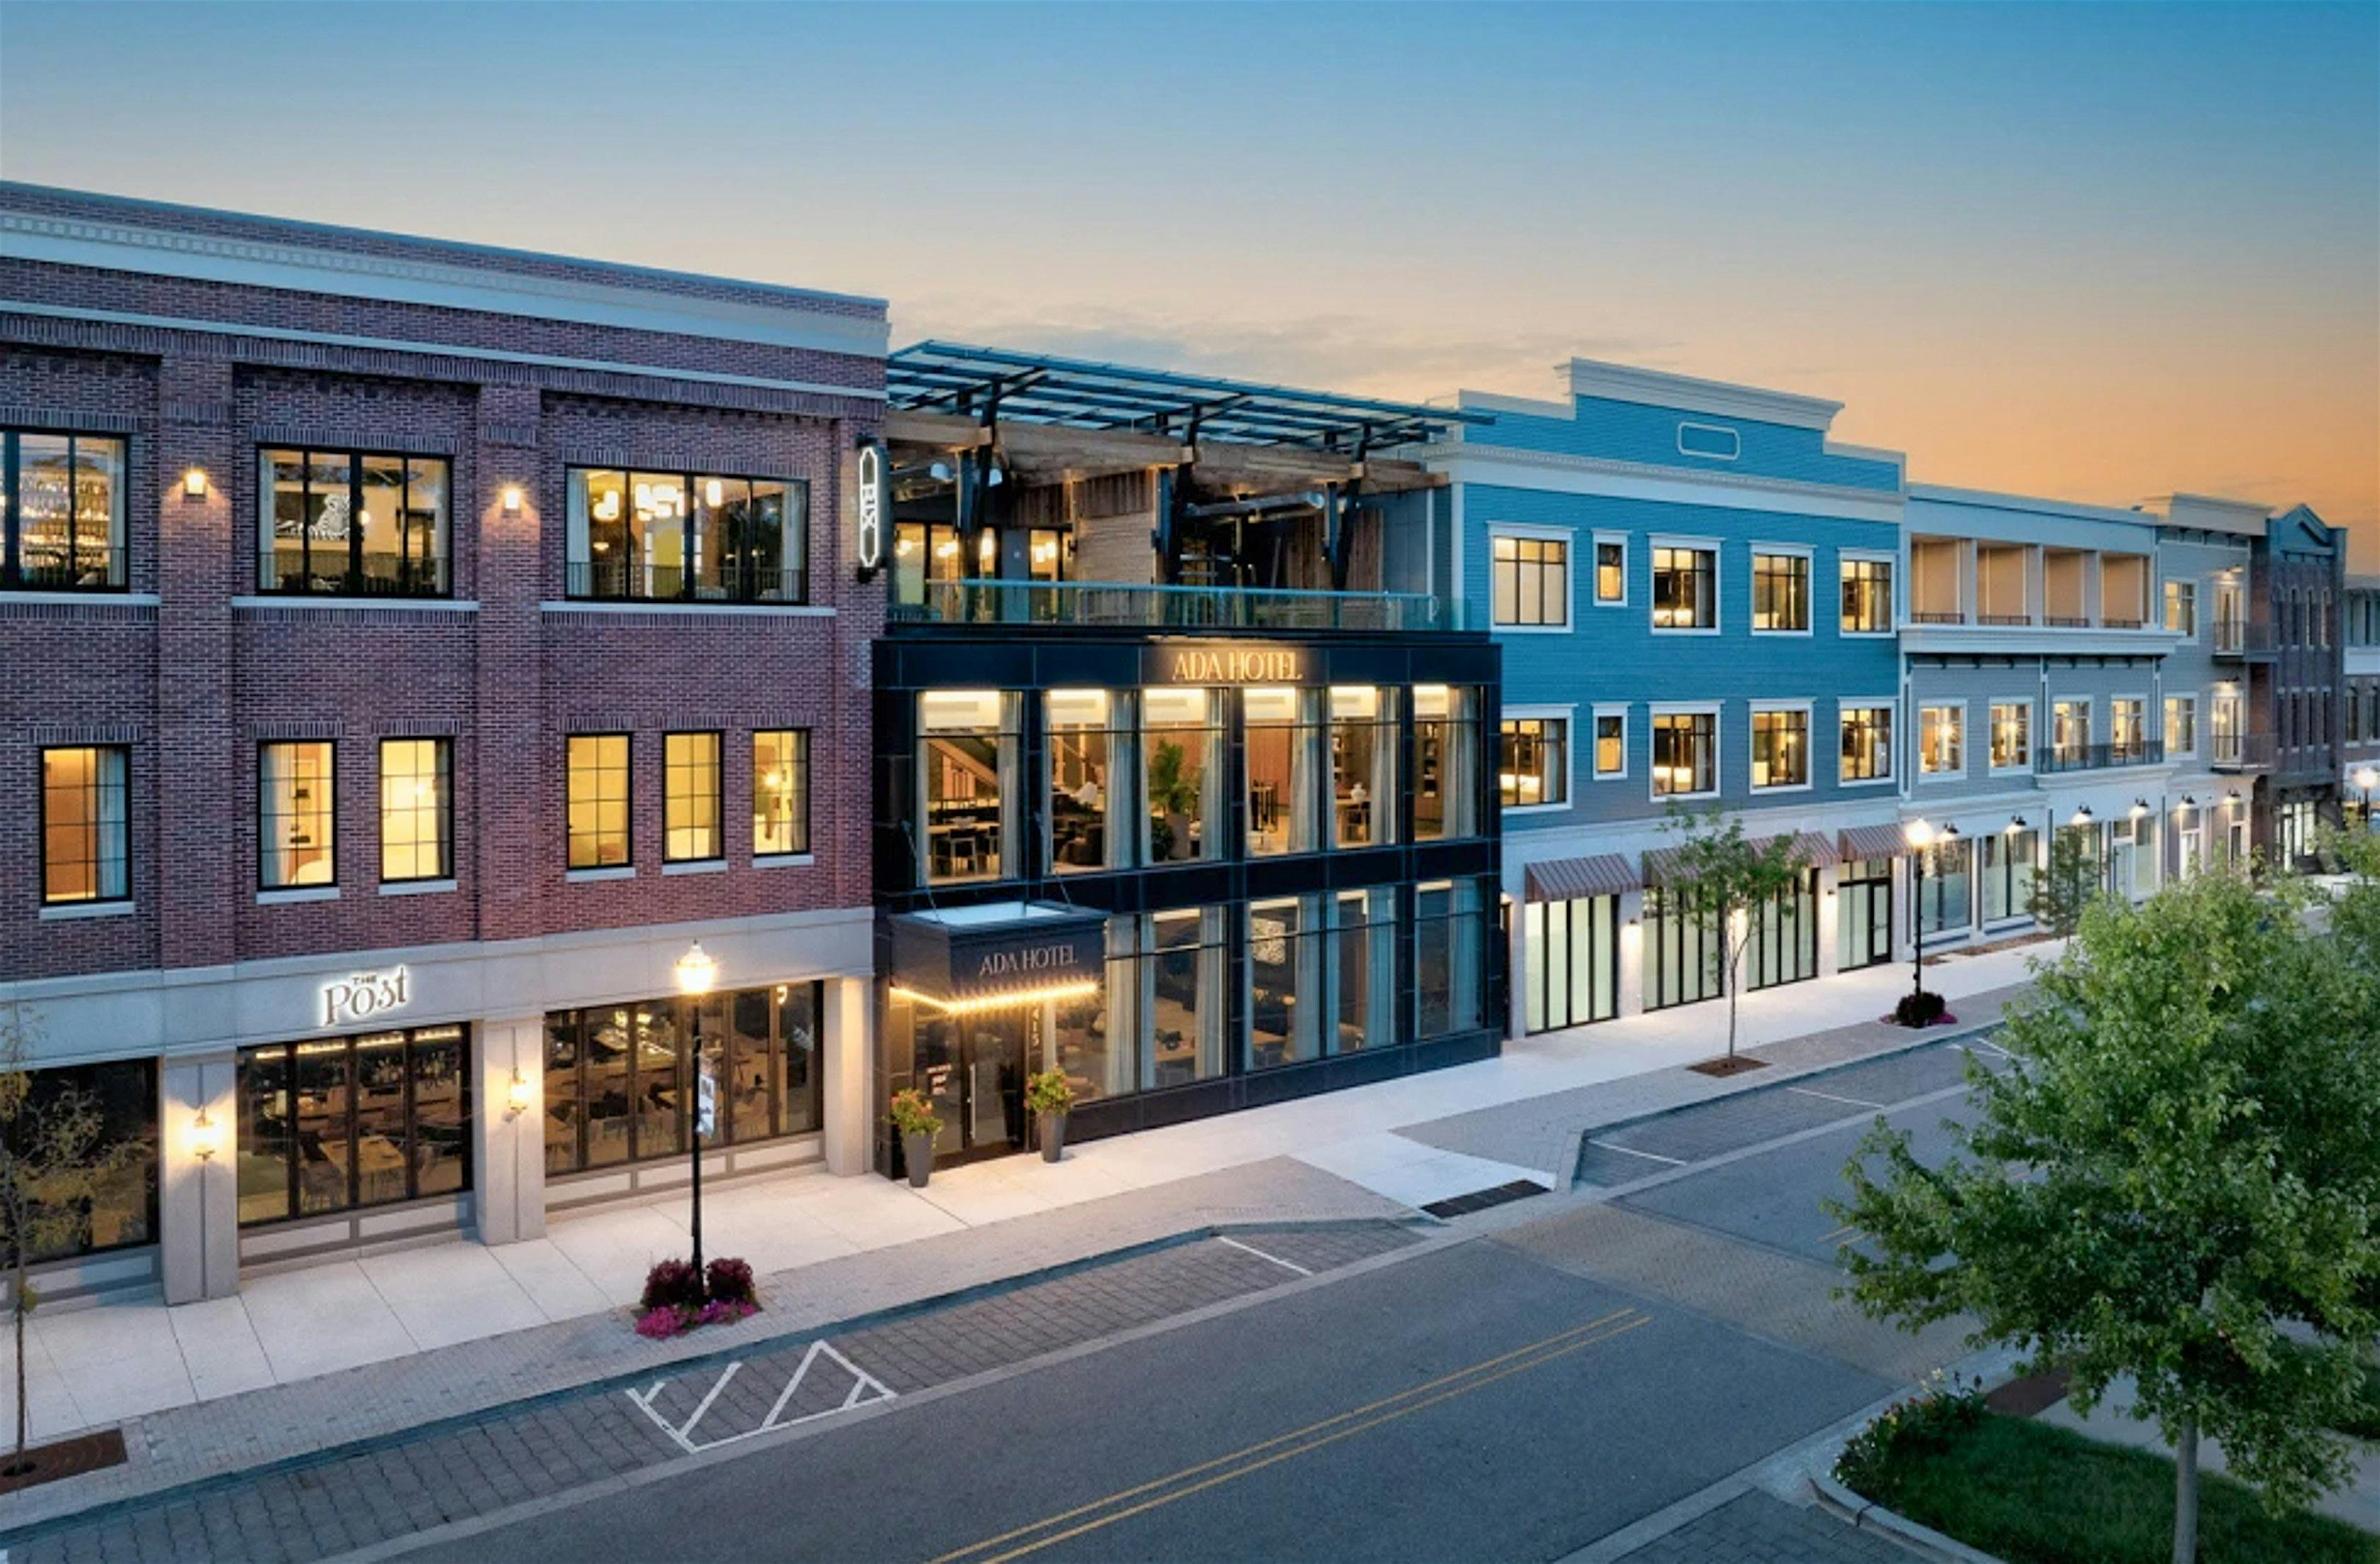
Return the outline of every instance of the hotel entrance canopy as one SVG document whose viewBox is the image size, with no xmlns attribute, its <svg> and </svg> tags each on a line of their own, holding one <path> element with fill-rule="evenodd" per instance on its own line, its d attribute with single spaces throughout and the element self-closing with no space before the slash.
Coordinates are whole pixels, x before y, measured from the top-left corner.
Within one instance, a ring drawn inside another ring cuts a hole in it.
<svg viewBox="0 0 2380 1564">
<path fill-rule="evenodd" d="M 1046 903 L 1013 901 L 894 915 L 888 919 L 892 937 L 892 987 L 895 993 L 950 1013 L 990 1010 L 1093 991 L 1103 977 L 1105 919 L 1103 913 Z"/>
</svg>

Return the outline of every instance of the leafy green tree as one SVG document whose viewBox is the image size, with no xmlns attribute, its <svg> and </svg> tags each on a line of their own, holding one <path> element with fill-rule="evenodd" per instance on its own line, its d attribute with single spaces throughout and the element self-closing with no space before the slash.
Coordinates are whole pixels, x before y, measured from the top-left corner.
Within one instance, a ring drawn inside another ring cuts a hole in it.
<svg viewBox="0 0 2380 1564">
<path fill-rule="evenodd" d="M 2136 1380 L 2141 1414 L 2155 1421 L 2177 1453 L 2174 1559 L 2195 1559 L 2199 1441 L 2219 1438 L 2232 1468 L 2277 1507 L 2299 1503 L 2345 1480 L 2349 1448 L 2329 1430 L 2349 1417 L 2363 1375 L 2357 1352 L 2380 1325 L 2380 1052 L 2374 984 L 2308 911 L 2295 881 L 2261 895 L 2241 875 L 2225 872 L 2173 886 L 2136 910 L 2117 897 L 2094 900 L 2063 957 L 2042 970 L 2034 998 L 2013 1012 L 2001 1038 L 2014 1059 L 2001 1076 L 1970 1066 L 1980 1111 L 1938 1169 L 1916 1161 L 1906 1134 L 1878 1123 L 1848 1170 L 1852 1194 L 1837 1213 L 1872 1238 L 1873 1253 L 1845 1249 L 1853 1297 L 1871 1315 L 1916 1326 L 1963 1315 L 1977 1322 L 1971 1340 L 2019 1345 L 2034 1368 L 2069 1367 L 2075 1405 L 2087 1412 L 2119 1375 Z M 2312 1328 L 2314 1346 L 2295 1350 L 2288 1328 Z"/>
<path fill-rule="evenodd" d="M 1717 807 L 1704 814 L 1675 809 L 1668 826 L 1679 837 L 1674 875 L 1658 889 L 1665 911 L 1691 921 L 1715 923 L 1719 940 L 1722 984 L 1728 999 L 1727 1058 L 1731 1063 L 1737 1056 L 1737 1010 L 1742 969 L 1750 945 L 1752 915 L 1798 889 L 1810 865 L 1791 833 L 1756 843 L 1746 837 L 1741 818 Z"/>
<path fill-rule="evenodd" d="M 15 1476 L 26 1470 L 30 1424 L 26 1326 L 40 1300 L 29 1274 L 33 1260 L 78 1247 L 89 1235 L 92 1205 L 103 1183 L 126 1167 L 131 1148 L 106 1146 L 99 1104 L 86 1093 L 73 1090 L 36 1092 L 31 1062 L 35 1035 L 19 1004 L 0 1011 L 0 1262 L 7 1267 L 16 1368 L 15 1449 L 5 1473 Z"/>
<path fill-rule="evenodd" d="M 2048 861 L 2042 873 L 2034 879 L 2027 910 L 2049 933 L 2063 937 L 2074 934 L 2084 908 L 2098 892 L 2100 868 L 2095 853 L 2087 846 L 2089 828 L 2064 828 L 2052 830 Z"/>
</svg>

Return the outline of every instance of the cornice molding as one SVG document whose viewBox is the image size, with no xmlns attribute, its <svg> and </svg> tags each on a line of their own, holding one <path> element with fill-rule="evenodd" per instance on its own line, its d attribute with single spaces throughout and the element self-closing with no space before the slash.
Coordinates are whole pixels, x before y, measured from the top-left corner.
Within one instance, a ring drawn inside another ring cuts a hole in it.
<svg viewBox="0 0 2380 1564">
<path fill-rule="evenodd" d="M 1596 360 L 1573 358 L 1569 367 L 1570 389 L 1574 395 L 1639 404 L 1825 431 L 1844 405 L 1838 401 Z"/>
<path fill-rule="evenodd" d="M 561 279 L 490 266 L 482 267 L 96 221 L 0 211 L 0 257 L 221 283 L 498 313 L 881 358 L 889 347 L 889 327 L 883 315 L 856 316 L 806 303 L 798 295 L 779 301 L 742 303 L 647 286 Z"/>
<path fill-rule="evenodd" d="M 1486 481 L 1457 469 L 1463 465 L 1502 466 L 1672 484 L 1704 485 L 1750 494 L 1767 492 L 1811 500 L 1842 502 L 1869 507 L 1888 506 L 1898 513 L 1903 497 L 1898 490 L 1876 490 L 1756 475 L 1662 466 L 1516 447 L 1472 443 L 1444 443 L 1407 449 L 1400 454 L 1451 472 L 1458 481 Z"/>
</svg>

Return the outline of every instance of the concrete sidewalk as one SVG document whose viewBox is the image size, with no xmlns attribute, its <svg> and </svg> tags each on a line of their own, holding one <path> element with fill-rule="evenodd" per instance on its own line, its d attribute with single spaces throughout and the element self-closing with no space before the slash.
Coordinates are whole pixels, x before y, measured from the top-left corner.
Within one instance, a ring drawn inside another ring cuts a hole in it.
<svg viewBox="0 0 2380 1564">
<path fill-rule="evenodd" d="M 705 1197 L 706 1247 L 752 1261 L 771 1307 L 736 1330 L 759 1339 L 1001 1279 L 1219 1223 L 1388 1216 L 1523 1177 L 1567 1188 L 1577 1136 L 1588 1126 L 1770 1082 L 1780 1070 L 1720 1082 L 1680 1069 L 1724 1044 L 1724 1007 L 1704 1004 L 1509 1043 L 1501 1059 L 1078 1146 L 1056 1166 L 1024 1157 L 940 1172 L 922 1193 L 881 1179 L 806 1174 L 719 1187 Z M 683 1195 L 555 1218 L 546 1240 L 491 1249 L 468 1240 L 249 1278 L 238 1297 L 169 1309 L 149 1297 L 35 1315 L 29 1359 L 36 1437 L 124 1424 L 136 1466 L 225 1470 L 665 1362 L 671 1349 L 633 1337 L 623 1314 L 652 1260 L 686 1252 L 687 1205 Z M 1798 1070 L 1907 1043 L 1911 1035 L 1876 1023 L 1908 982 L 1906 967 L 1887 967 L 1744 997 L 1742 1044 Z M 1928 984 L 1958 1001 L 1985 993 L 1992 1011 L 2049 945 L 1945 961 L 1928 968 Z M 11 1497 L 7 1509 L 52 1513 L 75 1492 L 117 1485 L 102 1474 Z M 691 1337 L 679 1352 L 710 1352 L 737 1339 L 716 1329 Z"/>
</svg>

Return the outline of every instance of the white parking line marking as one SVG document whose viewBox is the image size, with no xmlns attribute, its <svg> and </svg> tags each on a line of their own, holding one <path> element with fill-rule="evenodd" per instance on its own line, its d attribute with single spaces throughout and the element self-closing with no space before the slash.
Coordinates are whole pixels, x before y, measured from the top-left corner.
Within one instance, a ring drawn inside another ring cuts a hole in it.
<svg viewBox="0 0 2380 1564">
<path fill-rule="evenodd" d="M 1788 1085 L 1785 1090 L 1805 1096 L 1871 1109 L 1884 1108 L 1883 1104 L 1795 1085 Z"/>
<path fill-rule="evenodd" d="M 653 1405 L 669 1380 L 658 1381 L 643 1394 L 631 1390 L 624 1392 L 661 1430 L 689 1454 L 714 1449 L 779 1428 L 794 1426 L 873 1402 L 896 1399 L 897 1392 L 863 1370 L 825 1340 L 811 1341 L 759 1426 L 714 1438 L 698 1440 L 693 1437 L 695 1429 L 726 1385 L 744 1365 L 743 1359 L 729 1364 L 684 1425 L 672 1425 Z M 787 1420 L 783 1413 L 820 1358 L 830 1360 L 851 1376 L 853 1384 L 839 1404 Z"/>
<path fill-rule="evenodd" d="M 1598 1146 L 1605 1149 L 1645 1158 L 1675 1167 L 1682 1167 L 1690 1165 L 1683 1160 L 1598 1140 L 1589 1139 L 1586 1144 Z"/>
<path fill-rule="evenodd" d="M 1308 1268 L 1261 1250 L 1227 1235 L 1215 1234 L 1216 1241 L 1281 1267 L 1302 1277 L 1311 1277 L 1315 1273 Z"/>
</svg>

